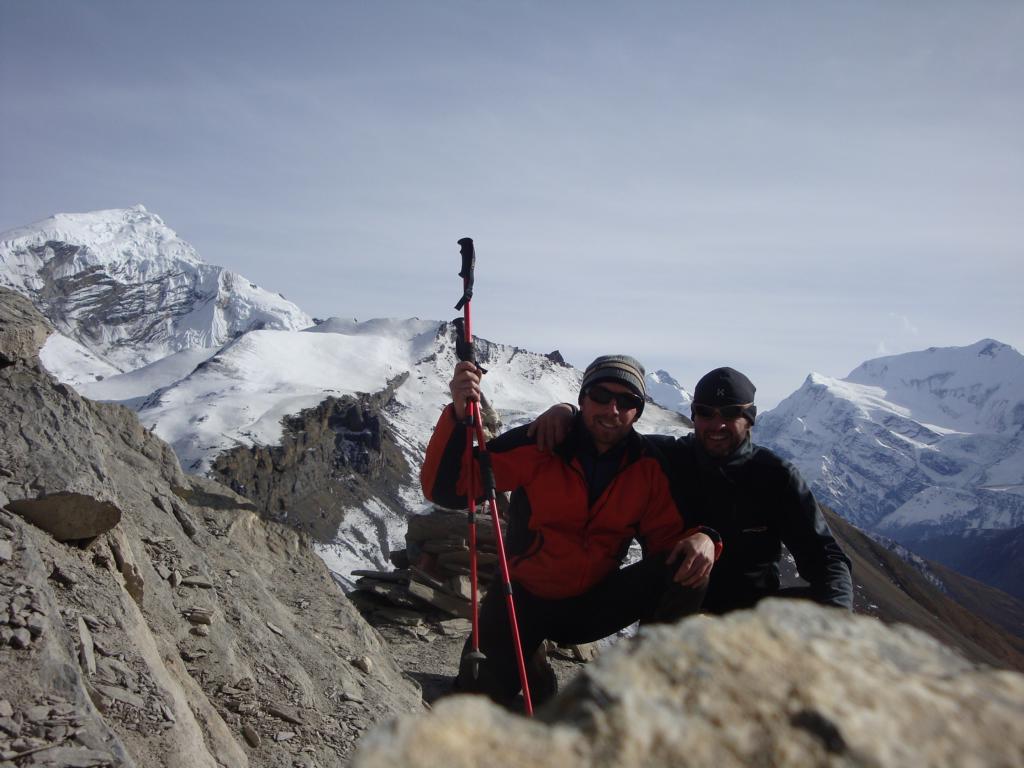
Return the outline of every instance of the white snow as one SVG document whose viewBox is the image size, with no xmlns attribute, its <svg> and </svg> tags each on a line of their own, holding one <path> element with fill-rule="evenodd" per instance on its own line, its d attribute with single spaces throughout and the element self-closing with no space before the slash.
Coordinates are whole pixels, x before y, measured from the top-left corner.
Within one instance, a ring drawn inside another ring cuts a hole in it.
<svg viewBox="0 0 1024 768">
<path fill-rule="evenodd" d="M 99 381 L 87 382 L 75 385 L 77 390 L 83 395 L 92 399 L 102 401 L 127 401 L 145 397 L 159 389 L 167 387 L 188 375 L 199 365 L 207 360 L 219 351 L 221 347 L 197 347 L 172 354 L 160 359 L 153 363 L 126 373 L 113 375 Z"/>
<path fill-rule="evenodd" d="M 350 590 L 354 585 L 353 570 L 390 570 L 391 566 L 377 533 L 380 528 L 386 529 L 386 543 L 388 551 L 405 548 L 404 537 L 407 516 L 392 509 L 376 498 L 369 498 L 361 506 L 348 508 L 333 542 L 329 544 L 314 543 L 313 548 L 344 587 Z"/>
<path fill-rule="evenodd" d="M 63 382 L 76 386 L 108 377 L 117 375 L 120 371 L 79 343 L 56 331 L 49 335 L 40 352 L 40 359 L 43 365 L 50 373 Z"/>
</svg>

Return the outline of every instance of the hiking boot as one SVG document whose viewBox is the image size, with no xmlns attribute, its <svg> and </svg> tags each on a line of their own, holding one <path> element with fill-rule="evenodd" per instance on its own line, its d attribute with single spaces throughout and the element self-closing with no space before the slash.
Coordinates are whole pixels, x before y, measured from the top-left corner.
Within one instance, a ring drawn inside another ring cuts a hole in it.
<svg viewBox="0 0 1024 768">
<path fill-rule="evenodd" d="M 547 657 L 546 650 L 546 643 L 542 643 L 527 665 L 527 677 L 530 689 L 531 701 L 535 708 L 540 706 L 555 696 L 558 691 L 558 680 L 556 674 Z"/>
</svg>

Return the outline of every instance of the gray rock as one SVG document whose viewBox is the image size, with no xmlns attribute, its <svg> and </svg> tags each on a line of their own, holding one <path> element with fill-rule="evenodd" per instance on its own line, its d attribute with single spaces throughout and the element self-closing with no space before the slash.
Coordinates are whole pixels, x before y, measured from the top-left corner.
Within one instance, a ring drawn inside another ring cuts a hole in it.
<svg viewBox="0 0 1024 768">
<path fill-rule="evenodd" d="M 145 709 L 145 700 L 141 697 L 119 686 L 111 685 L 100 683 L 94 683 L 94 688 L 102 695 L 110 699 L 121 702 L 140 710 Z"/>
<path fill-rule="evenodd" d="M 274 704 L 270 704 L 266 708 L 267 713 L 284 721 L 297 725 L 303 725 L 303 720 L 299 714 L 290 708 Z"/>
<path fill-rule="evenodd" d="M 69 492 L 59 492 L 50 494 L 44 494 L 37 498 L 14 500 L 8 503 L 7 509 L 22 517 L 28 522 L 46 531 L 59 541 L 64 541 L 93 538 L 109 531 L 120 521 L 122 512 L 112 502 L 101 500 L 85 494 Z"/>
<path fill-rule="evenodd" d="M 30 632 L 26 629 L 20 628 L 13 631 L 11 638 L 9 642 L 10 646 L 17 649 L 24 649 L 29 648 L 32 640 Z"/>
<path fill-rule="evenodd" d="M 188 576 L 183 578 L 180 583 L 183 586 L 204 589 L 212 589 L 214 585 L 207 577 L 196 575 L 198 576 Z"/>
<path fill-rule="evenodd" d="M 142 607 L 144 599 L 145 584 L 141 571 L 135 563 L 125 563 L 121 569 L 121 573 L 124 580 L 125 589 L 137 604 Z"/>
<path fill-rule="evenodd" d="M 970 765 L 1014 766 L 1024 764 L 1024 674 L 977 668 L 927 635 L 904 626 L 890 628 L 877 621 L 797 601 L 767 601 L 755 609 L 720 618 L 694 617 L 677 625 L 644 628 L 635 641 L 620 643 L 597 659 L 532 721 L 507 713 L 481 697 L 451 697 L 438 703 L 428 716 L 402 718 L 367 735 L 353 763 L 354 768 L 416 768 L 444 764 L 485 767 L 499 753 L 505 766 L 560 768 L 567 766 L 773 766 L 925 766 Z"/>
<path fill-rule="evenodd" d="M 261 743 L 261 738 L 258 732 L 251 725 L 244 725 L 242 728 L 242 734 L 249 746 L 255 749 L 260 747 Z"/>
<path fill-rule="evenodd" d="M 94 768 L 98 766 L 104 766 L 113 764 L 113 756 L 108 752 L 81 747 L 63 746 L 57 746 L 35 754 L 36 760 L 31 764 L 41 766 L 60 766 L 60 768 Z"/>
<path fill-rule="evenodd" d="M 189 538 L 193 538 L 197 535 L 198 528 L 191 516 L 180 503 L 172 500 L 171 504 L 173 515 L 177 519 L 183 530 Z"/>
<path fill-rule="evenodd" d="M 65 587 L 72 588 L 78 583 L 78 578 L 72 570 L 57 564 L 53 569 L 49 578 Z"/>
<path fill-rule="evenodd" d="M 452 619 L 445 619 L 438 622 L 438 626 L 443 634 L 457 636 L 466 634 L 472 630 L 472 624 L 470 620 L 462 618 L 454 618 Z"/>
<path fill-rule="evenodd" d="M 399 608 L 393 608 L 385 607 L 375 611 L 374 616 L 382 620 L 402 626 L 417 627 L 422 625 L 424 620 L 423 615 L 417 612 Z"/>
<path fill-rule="evenodd" d="M 8 736 L 15 737 L 19 736 L 21 731 L 20 725 L 12 719 L 10 715 L 2 715 L 0 718 L 0 732 L 6 733 Z"/>
<path fill-rule="evenodd" d="M 51 709 L 48 705 L 39 705 L 37 706 L 30 707 L 24 711 L 24 716 L 27 721 L 34 723 L 39 723 L 48 719 L 50 715 Z"/>
<path fill-rule="evenodd" d="M 79 617 L 78 622 L 79 656 L 79 661 L 83 670 L 89 675 L 94 675 L 97 670 L 97 664 L 95 654 L 95 649 L 92 635 L 84 618 Z"/>
<path fill-rule="evenodd" d="M 0 302 L 0 367 L 18 363 L 31 365 L 38 361 L 38 353 L 51 331 L 50 324 L 40 315 L 26 298 L 5 290 L 4 301 Z"/>
<path fill-rule="evenodd" d="M 471 604 L 464 599 L 450 595 L 413 579 L 407 588 L 410 593 L 432 605 L 456 616 L 463 618 L 469 618 L 471 614 Z"/>
<path fill-rule="evenodd" d="M 13 549 L 12 542 L 5 539 L 0 541 L 0 563 L 7 562 L 13 559 Z"/>
</svg>

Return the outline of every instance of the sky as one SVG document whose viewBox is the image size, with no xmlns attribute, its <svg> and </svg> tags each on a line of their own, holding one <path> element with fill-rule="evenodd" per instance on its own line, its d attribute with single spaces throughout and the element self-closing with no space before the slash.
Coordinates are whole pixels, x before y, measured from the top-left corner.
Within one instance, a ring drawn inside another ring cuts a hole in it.
<svg viewBox="0 0 1024 768">
<path fill-rule="evenodd" d="M 474 237 L 478 259 L 472 323 L 479 336 L 545 353 L 555 349 L 581 368 L 600 353 L 625 352 L 673 375 L 689 390 L 709 368 L 732 364 L 755 381 L 762 410 L 795 391 L 811 371 L 842 378 L 866 359 L 936 346 L 960 346 L 991 337 L 1024 351 L 1024 6 L 1016 1 L 741 2 L 352 2 L 0 0 L 0 232 L 54 215 L 144 204 L 202 256 L 282 294 L 314 316 L 452 318 L 461 292 L 457 239 Z"/>
</svg>

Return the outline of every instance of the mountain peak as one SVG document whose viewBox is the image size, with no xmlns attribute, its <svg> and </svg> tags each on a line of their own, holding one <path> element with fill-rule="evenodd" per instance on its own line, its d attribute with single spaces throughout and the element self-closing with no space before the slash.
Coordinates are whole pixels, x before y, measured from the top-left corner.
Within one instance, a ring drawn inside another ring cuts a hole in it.
<svg viewBox="0 0 1024 768">
<path fill-rule="evenodd" d="M 646 386 L 648 395 L 656 402 L 667 408 L 688 417 L 692 400 L 692 394 L 685 390 L 682 386 L 673 376 L 663 369 L 652 372 L 648 372 L 646 376 Z"/>
<path fill-rule="evenodd" d="M 851 372 L 844 381 L 882 388 L 886 400 L 909 409 L 921 420 L 963 431 L 1002 431 L 1019 427 L 1024 421 L 1024 357 L 1011 346 L 992 339 L 983 339 L 973 344 L 962 347 L 934 347 L 921 351 L 883 357 L 867 361 Z"/>
<path fill-rule="evenodd" d="M 83 213 L 59 213 L 43 221 L 0 234 L 0 284 L 29 297 L 65 338 L 55 335 L 42 357 L 51 372 L 73 359 L 93 359 L 95 370 L 130 371 L 178 351 L 220 345 L 242 333 L 259 328 L 297 330 L 312 325 L 312 320 L 294 304 L 261 288 L 236 273 L 204 262 L 189 243 L 185 242 L 156 215 L 141 205 Z"/>
</svg>

